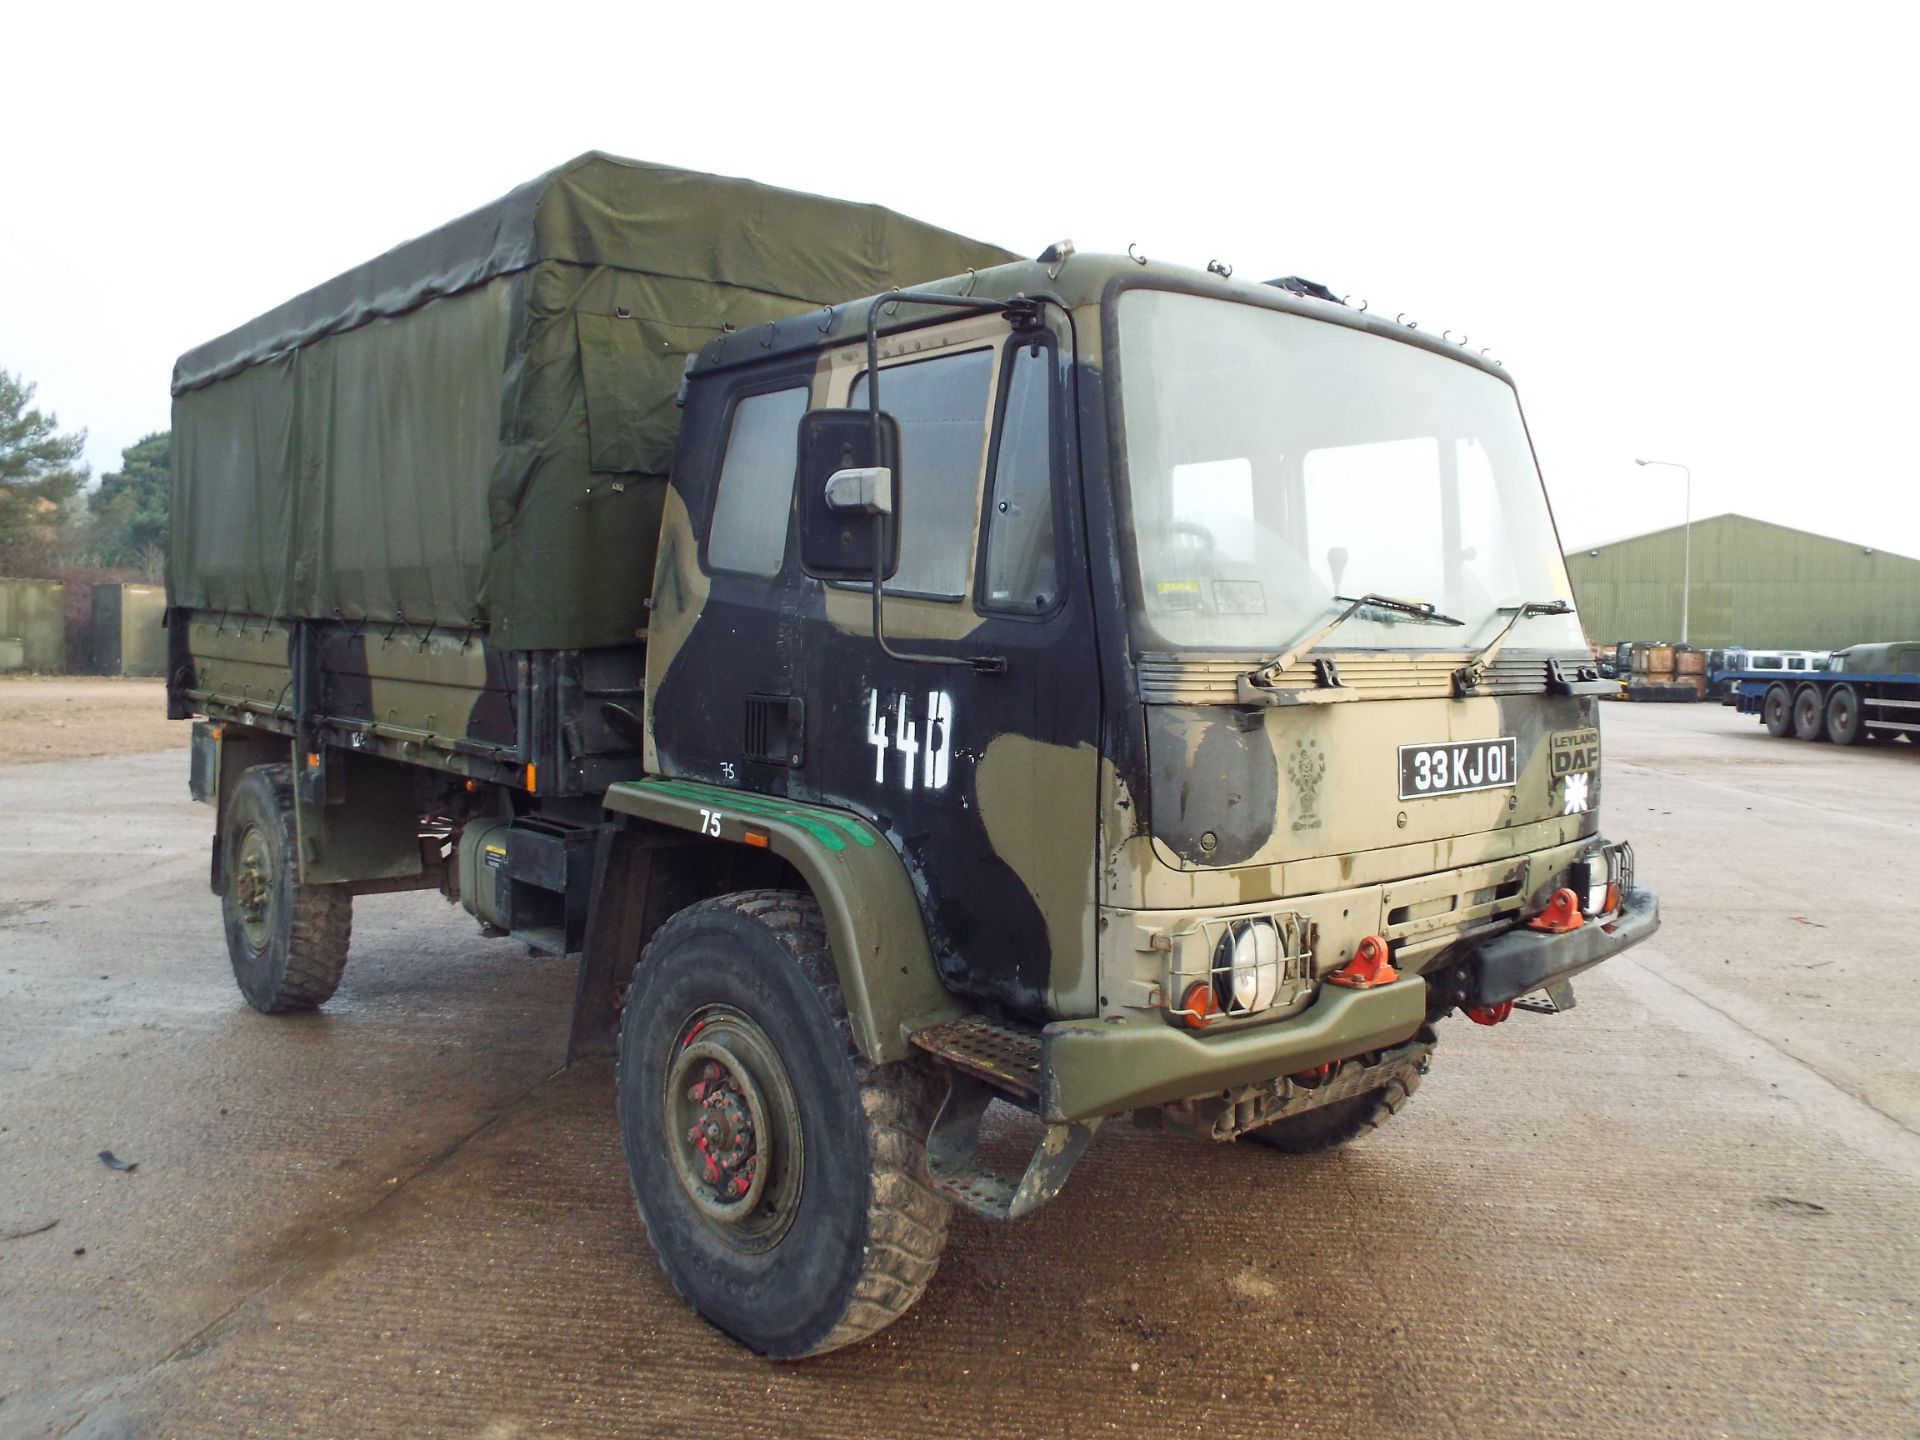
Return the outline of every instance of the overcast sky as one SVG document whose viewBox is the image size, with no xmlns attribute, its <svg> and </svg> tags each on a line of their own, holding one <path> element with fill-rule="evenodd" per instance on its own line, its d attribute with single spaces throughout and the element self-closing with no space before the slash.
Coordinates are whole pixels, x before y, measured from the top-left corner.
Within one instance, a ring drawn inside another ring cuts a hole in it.
<svg viewBox="0 0 1920 1440">
<path fill-rule="evenodd" d="M 1920 556 L 1919 354 L 1910 335 L 1920 264 L 1914 19 L 1900 6 L 1255 5 L 749 5 L 291 6 L 140 6 L 125 13 L 78 4 L 13 7 L 4 23 L 0 116 L 11 160 L 0 196 L 0 367 L 28 378 L 67 428 L 86 427 L 96 475 L 145 432 L 166 427 L 174 356 L 312 285 L 590 148 L 872 202 L 1031 254 L 1055 238 L 1199 266 L 1220 257 L 1246 278 L 1296 273 L 1492 351 L 1514 371 L 1569 548 L 1681 521 L 1679 472 L 1635 468 L 1635 455 L 1690 463 L 1695 517 L 1732 510 Z"/>
</svg>

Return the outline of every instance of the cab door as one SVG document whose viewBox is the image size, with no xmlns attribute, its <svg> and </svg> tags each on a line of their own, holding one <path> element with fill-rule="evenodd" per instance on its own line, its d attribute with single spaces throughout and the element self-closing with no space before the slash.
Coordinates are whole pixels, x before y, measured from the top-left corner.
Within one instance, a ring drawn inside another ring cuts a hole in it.
<svg viewBox="0 0 1920 1440">
<path fill-rule="evenodd" d="M 790 538 L 797 430 L 814 397 L 814 363 L 807 357 L 716 377 L 689 401 L 680 448 L 683 458 L 664 518 L 648 656 L 653 771 L 776 796 L 794 794 L 791 776 L 806 763 L 807 712 L 800 617 L 812 590 L 799 570 Z"/>
<path fill-rule="evenodd" d="M 996 314 L 889 336 L 881 351 L 879 404 L 899 425 L 900 453 L 896 507 L 901 563 L 884 588 L 886 638 L 894 650 L 961 663 L 892 659 L 874 642 L 869 585 L 812 580 L 802 647 L 808 713 L 808 762 L 792 774 L 797 794 L 868 815 L 900 850 L 919 893 L 936 962 L 948 987 L 1035 1017 L 1092 1014 L 1097 1008 L 1093 933 L 1100 693 L 1080 510 L 1069 481 L 1075 463 L 1068 402 L 1071 343 L 1066 329 L 1018 335 Z M 830 356 L 829 404 L 865 407 L 870 379 L 862 346 Z"/>
</svg>

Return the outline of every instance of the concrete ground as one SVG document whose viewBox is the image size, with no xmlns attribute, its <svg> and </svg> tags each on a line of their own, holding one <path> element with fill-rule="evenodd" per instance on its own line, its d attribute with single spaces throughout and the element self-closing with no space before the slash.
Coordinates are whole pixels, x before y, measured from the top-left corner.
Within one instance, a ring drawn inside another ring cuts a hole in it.
<svg viewBox="0 0 1920 1440">
<path fill-rule="evenodd" d="M 1411 1108 L 1373 1140 L 1334 1155 L 1294 1161 L 1251 1146 L 1204 1149 L 1116 1123 L 1103 1132 L 1058 1202 L 1007 1227 L 957 1217 L 945 1265 L 918 1309 L 874 1341 L 795 1367 L 748 1356 L 682 1308 L 650 1256 L 626 1190 L 604 1064 L 558 1073 L 572 968 L 487 939 L 433 896 L 358 901 L 353 956 L 341 994 L 319 1015 L 273 1020 L 246 1010 L 230 982 L 206 872 L 210 815 L 187 802 L 181 754 L 0 767 L 0 1436 L 1098 1436 L 1911 1436 L 1920 1430 L 1920 999 L 1909 939 L 1920 922 L 1920 746 L 1837 748 L 1776 740 L 1719 706 L 1606 706 L 1606 829 L 1632 839 L 1667 916 L 1657 940 L 1582 979 L 1575 1012 L 1484 1029 L 1449 1020 L 1432 1075 Z"/>
</svg>

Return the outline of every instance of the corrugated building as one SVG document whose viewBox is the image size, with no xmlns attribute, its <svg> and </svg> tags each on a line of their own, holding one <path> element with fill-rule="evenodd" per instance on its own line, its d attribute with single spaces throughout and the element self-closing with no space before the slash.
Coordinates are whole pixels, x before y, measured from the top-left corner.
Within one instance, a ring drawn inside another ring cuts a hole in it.
<svg viewBox="0 0 1920 1440">
<path fill-rule="evenodd" d="M 1723 514 L 1692 522 L 1689 641 L 1696 646 L 1825 650 L 1862 642 L 1920 639 L 1920 560 L 1736 514 Z M 1568 567 L 1588 636 L 1601 645 L 1628 640 L 1678 640 L 1682 626 L 1683 527 L 1676 526 L 1598 546 L 1568 550 Z"/>
</svg>

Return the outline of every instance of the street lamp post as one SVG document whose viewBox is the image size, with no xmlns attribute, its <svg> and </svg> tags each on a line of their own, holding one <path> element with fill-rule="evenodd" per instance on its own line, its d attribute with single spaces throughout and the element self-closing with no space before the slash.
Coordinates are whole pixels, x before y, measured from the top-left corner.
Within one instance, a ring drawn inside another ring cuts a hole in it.
<svg viewBox="0 0 1920 1440">
<path fill-rule="evenodd" d="M 1683 532 L 1683 563 L 1681 645 L 1687 644 L 1689 632 L 1690 566 L 1690 492 L 1691 472 L 1688 466 L 1679 462 L 1648 459 L 1636 459 L 1635 464 L 1642 467 L 1655 465 L 1681 469 L 1685 478 L 1685 504 Z"/>
</svg>

